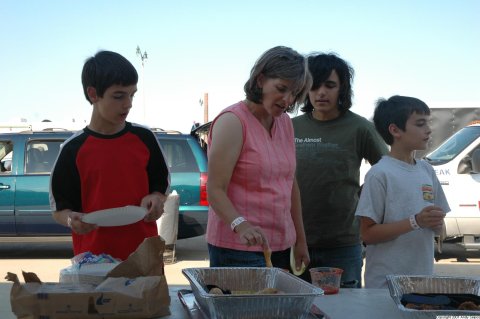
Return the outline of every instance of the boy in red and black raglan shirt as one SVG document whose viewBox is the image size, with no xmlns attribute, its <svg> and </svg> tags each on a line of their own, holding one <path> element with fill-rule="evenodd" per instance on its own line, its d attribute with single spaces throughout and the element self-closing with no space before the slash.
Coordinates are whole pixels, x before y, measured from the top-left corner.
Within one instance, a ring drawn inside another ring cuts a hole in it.
<svg viewBox="0 0 480 319">
<path fill-rule="evenodd" d="M 138 75 L 132 64 L 122 56 L 114 52 L 101 51 L 85 62 L 82 74 L 82 82 L 86 98 L 93 106 L 91 120 L 88 126 L 71 137 L 63 145 L 52 171 L 50 183 L 50 203 L 54 218 L 58 223 L 68 226 L 72 229 L 73 246 L 75 255 L 88 251 L 94 254 L 105 253 L 124 261 L 145 238 L 158 235 L 156 220 L 161 216 L 169 184 L 169 172 L 160 147 L 156 138 L 152 131 L 145 127 L 126 122 L 126 118 L 132 106 L 133 97 L 137 89 Z M 91 212 L 111 208 L 127 206 L 128 205 L 145 207 L 148 211 L 144 219 L 133 224 L 121 226 L 104 227 L 82 222 L 82 216 Z"/>
</svg>

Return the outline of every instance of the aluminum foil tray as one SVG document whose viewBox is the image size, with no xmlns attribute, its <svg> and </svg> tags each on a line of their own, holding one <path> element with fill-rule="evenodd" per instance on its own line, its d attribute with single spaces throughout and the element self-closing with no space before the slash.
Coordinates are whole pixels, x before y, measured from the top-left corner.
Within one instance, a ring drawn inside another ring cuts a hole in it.
<svg viewBox="0 0 480 319">
<path fill-rule="evenodd" d="M 202 310 L 212 318 L 231 319 L 236 318 L 248 319 L 291 318 L 307 318 L 315 297 L 323 295 L 323 290 L 289 273 L 277 268 L 209 267 L 211 268 L 188 268 L 181 270 L 190 283 L 194 295 Z M 233 291 L 257 292 L 265 288 L 275 288 L 283 292 L 282 294 L 239 294 L 217 295 L 208 293 L 206 285 L 215 285 Z"/>
<path fill-rule="evenodd" d="M 387 282 L 390 294 L 399 309 L 402 310 L 405 318 L 465 318 L 463 316 L 480 317 L 480 311 L 454 310 L 415 310 L 404 307 L 401 302 L 402 295 L 409 293 L 462 293 L 480 295 L 480 280 L 474 278 L 462 277 L 428 276 L 387 275 Z"/>
</svg>

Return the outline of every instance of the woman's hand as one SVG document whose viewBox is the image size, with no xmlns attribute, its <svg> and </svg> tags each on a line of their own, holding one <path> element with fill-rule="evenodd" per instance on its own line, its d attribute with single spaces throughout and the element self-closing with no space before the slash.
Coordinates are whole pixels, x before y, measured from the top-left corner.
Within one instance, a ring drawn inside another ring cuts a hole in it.
<svg viewBox="0 0 480 319">
<path fill-rule="evenodd" d="M 253 226 L 247 221 L 246 221 L 236 226 L 235 231 L 238 235 L 240 237 L 240 241 L 244 244 L 248 246 L 260 246 L 269 245 L 265 235 L 262 230 L 260 226 Z"/>
<path fill-rule="evenodd" d="M 310 260 L 307 244 L 304 242 L 297 242 L 294 247 L 295 267 L 298 272 L 302 269 L 302 262 L 305 267 L 309 266 Z"/>
</svg>

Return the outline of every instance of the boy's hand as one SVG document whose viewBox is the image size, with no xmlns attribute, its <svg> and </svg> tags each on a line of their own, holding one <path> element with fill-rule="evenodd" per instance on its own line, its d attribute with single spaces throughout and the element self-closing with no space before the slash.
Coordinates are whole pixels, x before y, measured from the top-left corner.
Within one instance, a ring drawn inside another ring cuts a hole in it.
<svg viewBox="0 0 480 319">
<path fill-rule="evenodd" d="M 141 207 L 145 207 L 148 211 L 146 217 L 145 215 L 144 221 L 149 222 L 155 222 L 163 214 L 164 210 L 164 204 L 167 198 L 168 197 L 160 193 L 155 192 L 144 197 L 141 202 Z"/>
<path fill-rule="evenodd" d="M 429 228 L 434 230 L 443 227 L 444 218 L 446 215 L 444 211 L 440 207 L 436 206 L 427 206 L 419 213 L 415 217 L 418 225 L 422 228 Z"/>
<path fill-rule="evenodd" d="M 68 214 L 69 218 L 69 226 L 72 230 L 74 232 L 78 234 L 86 234 L 99 227 L 95 224 L 92 224 L 83 222 L 82 219 L 83 213 L 75 212 L 72 211 Z"/>
</svg>

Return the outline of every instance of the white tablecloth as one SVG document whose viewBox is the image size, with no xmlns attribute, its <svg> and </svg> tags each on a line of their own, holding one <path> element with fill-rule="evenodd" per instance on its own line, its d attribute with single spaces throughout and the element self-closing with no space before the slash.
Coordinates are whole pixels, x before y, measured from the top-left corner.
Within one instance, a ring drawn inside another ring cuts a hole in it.
<svg viewBox="0 0 480 319">
<path fill-rule="evenodd" d="M 356 319 L 399 319 L 403 318 L 403 313 L 394 302 L 389 293 L 388 289 L 365 289 L 343 288 L 338 294 L 332 295 L 326 295 L 316 298 L 314 304 L 326 314 L 331 319 L 345 319 L 349 318 Z"/>
</svg>

